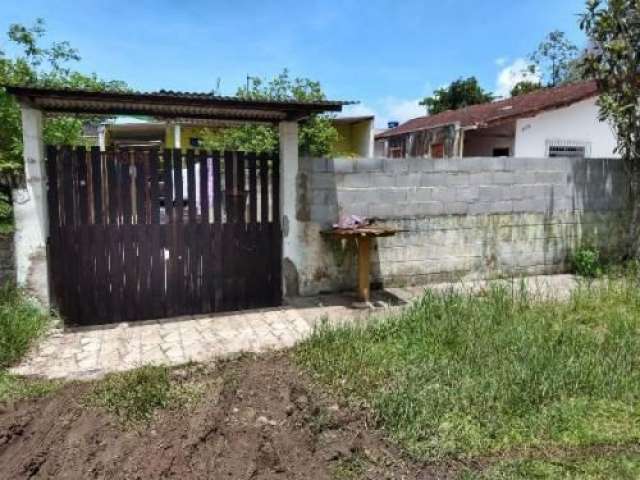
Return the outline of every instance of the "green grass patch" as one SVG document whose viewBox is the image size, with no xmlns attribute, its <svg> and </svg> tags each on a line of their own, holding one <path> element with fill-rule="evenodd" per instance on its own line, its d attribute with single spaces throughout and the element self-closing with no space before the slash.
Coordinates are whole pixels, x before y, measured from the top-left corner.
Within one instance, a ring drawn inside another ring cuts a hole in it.
<svg viewBox="0 0 640 480">
<path fill-rule="evenodd" d="M 60 388 L 62 382 L 48 380 L 34 379 L 27 379 L 11 375 L 0 370 L 0 402 L 5 402 L 46 396 L 54 392 Z"/>
<path fill-rule="evenodd" d="M 336 462 L 331 471 L 331 476 L 333 480 L 358 480 L 363 478 L 367 468 L 367 463 L 361 454 L 355 453 L 348 457 L 343 458 Z"/>
<path fill-rule="evenodd" d="M 4 235 L 12 233 L 14 230 L 13 209 L 12 209 L 10 197 L 8 193 L 0 190 L 0 235 Z"/>
<path fill-rule="evenodd" d="M 8 286 L 0 289 L 0 371 L 16 362 L 26 353 L 34 339 L 43 332 L 49 320 L 48 315 L 16 288 Z"/>
<path fill-rule="evenodd" d="M 468 472 L 460 475 L 460 480 L 497 480 L 542 479 L 573 480 L 607 480 L 611 479 L 624 480 L 635 480 L 640 478 L 640 455 L 634 454 L 625 454 L 613 456 L 597 456 L 567 459 L 523 460 L 517 460 L 500 463 L 481 473 Z"/>
<path fill-rule="evenodd" d="M 322 327 L 295 351 L 298 361 L 324 382 L 346 395 L 365 402 L 373 408 L 381 425 L 391 437 L 418 458 L 470 457 L 517 449 L 628 443 L 640 439 L 640 285 L 633 277 L 596 286 L 579 288 L 567 303 L 531 299 L 524 290 L 494 286 L 481 296 L 453 292 L 437 293 L 429 292 L 413 307 L 393 317 L 378 321 L 365 327 Z"/>
<path fill-rule="evenodd" d="M 121 373 L 110 374 L 102 380 L 97 382 L 91 391 L 84 400 L 85 405 L 103 408 L 116 416 L 124 423 L 149 422 L 157 410 L 161 409 L 182 407 L 198 400 L 204 392 L 204 386 L 199 384 L 179 383 L 171 380 L 171 370 L 164 366 L 147 366 L 134 370 Z"/>
</svg>

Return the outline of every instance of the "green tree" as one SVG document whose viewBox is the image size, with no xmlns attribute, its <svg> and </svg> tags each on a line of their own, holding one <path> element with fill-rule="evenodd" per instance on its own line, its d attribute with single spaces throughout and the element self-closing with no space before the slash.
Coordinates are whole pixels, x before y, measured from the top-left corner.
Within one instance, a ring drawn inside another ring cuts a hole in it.
<svg viewBox="0 0 640 480">
<path fill-rule="evenodd" d="M 542 84 L 539 82 L 524 80 L 517 83 L 511 90 L 510 95 L 513 97 L 529 93 L 543 88 Z"/>
<path fill-rule="evenodd" d="M 579 70 L 579 51 L 577 46 L 567 39 L 566 34 L 558 29 L 549 33 L 529 57 L 531 64 L 529 68 L 529 72 L 540 74 L 549 86 L 554 86 L 574 81 L 579 80 L 581 76 Z"/>
<path fill-rule="evenodd" d="M 586 73 L 597 80 L 601 92 L 598 100 L 601 120 L 607 120 L 613 125 L 617 138 L 617 151 L 622 156 L 629 178 L 630 193 L 632 204 L 632 217 L 629 223 L 628 255 L 637 257 L 640 253 L 640 108 L 638 101 L 640 94 L 640 3 L 636 0 L 587 0 L 586 12 L 582 15 L 580 25 L 590 39 L 592 45 L 582 61 L 582 65 Z"/>
<path fill-rule="evenodd" d="M 0 50 L 0 85 L 21 85 L 45 87 L 64 87 L 94 90 L 115 90 L 122 91 L 127 89 L 126 83 L 118 81 L 107 81 L 99 79 L 95 74 L 87 75 L 71 70 L 68 64 L 80 59 L 78 52 L 66 42 L 52 42 L 47 48 L 40 45 L 45 33 L 45 25 L 43 19 L 38 19 L 33 26 L 28 27 L 18 24 L 11 25 L 8 32 L 8 40 L 20 50 L 16 57 L 10 57 Z M 22 170 L 22 140 L 20 110 L 15 100 L 7 94 L 5 88 L 0 87 L 0 173 L 18 171 Z M 61 143 L 76 144 L 82 143 L 82 125 L 88 121 L 97 121 L 97 118 L 64 115 L 45 118 L 44 133 L 45 143 Z"/>
<path fill-rule="evenodd" d="M 466 107 L 471 105 L 489 102 L 494 98 L 492 94 L 482 89 L 475 77 L 470 77 L 465 79 L 461 78 L 453 82 L 447 87 L 438 89 L 430 96 L 424 98 L 419 104 L 425 106 L 429 114 L 433 115 L 448 110 L 454 110 Z"/>
<path fill-rule="evenodd" d="M 286 68 L 282 73 L 268 82 L 252 76 L 248 85 L 239 88 L 236 94 L 238 97 L 259 100 L 285 100 L 294 99 L 300 101 L 318 101 L 326 99 L 319 82 L 304 78 L 291 79 Z M 203 129 L 201 135 L 205 148 L 254 151 L 260 152 L 273 151 L 278 148 L 278 133 L 274 126 L 247 124 L 241 126 L 222 129 Z M 301 152 L 312 156 L 321 156 L 333 154 L 332 148 L 337 142 L 339 134 L 331 122 L 331 117 L 327 115 L 312 115 L 301 123 L 299 131 L 299 144 Z"/>
</svg>

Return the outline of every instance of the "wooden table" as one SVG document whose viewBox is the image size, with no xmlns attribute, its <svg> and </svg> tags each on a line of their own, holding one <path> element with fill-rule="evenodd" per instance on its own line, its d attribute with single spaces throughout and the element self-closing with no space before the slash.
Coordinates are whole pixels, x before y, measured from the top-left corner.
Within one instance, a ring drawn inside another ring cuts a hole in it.
<svg viewBox="0 0 640 480">
<path fill-rule="evenodd" d="M 356 228 L 334 228 L 322 231 L 322 235 L 339 239 L 355 239 L 358 249 L 358 298 L 363 302 L 370 302 L 370 262 L 371 238 L 392 236 L 401 231 L 391 228 L 371 225 L 371 226 Z"/>
</svg>

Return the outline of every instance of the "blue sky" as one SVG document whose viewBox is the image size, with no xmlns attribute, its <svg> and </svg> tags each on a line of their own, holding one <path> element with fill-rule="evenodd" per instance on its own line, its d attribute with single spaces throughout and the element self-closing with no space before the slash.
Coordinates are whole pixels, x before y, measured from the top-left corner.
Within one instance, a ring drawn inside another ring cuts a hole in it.
<svg viewBox="0 0 640 480">
<path fill-rule="evenodd" d="M 0 28 L 4 33 L 12 22 L 30 24 L 38 17 L 45 18 L 48 30 L 47 40 L 67 40 L 80 51 L 82 59 L 77 69 L 106 78 L 125 80 L 132 87 L 142 90 L 171 89 L 209 92 L 220 77 L 222 93 L 232 94 L 248 75 L 272 77 L 287 66 L 292 75 L 318 79 L 331 99 L 359 100 L 362 104 L 351 109 L 350 113 L 375 113 L 380 126 L 388 120 L 403 120 L 424 113 L 416 102 L 434 89 L 462 76 L 476 75 L 485 88 L 502 93 L 513 80 L 509 74 L 514 65 L 534 49 L 547 32 L 556 29 L 564 30 L 578 46 L 586 41 L 577 26 L 577 16 L 584 8 L 584 0 L 300 0 L 237 0 L 215 1 L 193 0 L 73 0 L 2 0 Z M 0 49 L 7 49 L 6 38 L 3 34 Z"/>
</svg>

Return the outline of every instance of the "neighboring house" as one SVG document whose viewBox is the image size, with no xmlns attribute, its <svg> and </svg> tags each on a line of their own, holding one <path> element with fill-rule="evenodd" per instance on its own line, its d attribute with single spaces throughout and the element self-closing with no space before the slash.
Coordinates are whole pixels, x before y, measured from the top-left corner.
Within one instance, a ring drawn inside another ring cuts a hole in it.
<svg viewBox="0 0 640 480">
<path fill-rule="evenodd" d="M 569 156 L 606 157 L 615 156 L 616 137 L 611 125 L 598 119 L 599 110 L 597 105 L 598 91 L 595 81 L 585 81 L 552 88 L 543 89 L 524 95 L 413 119 L 376 136 L 376 150 L 383 149 L 386 156 L 395 158 L 408 157 L 429 157 L 433 158 L 491 156 L 539 157 Z"/>
<path fill-rule="evenodd" d="M 169 148 L 196 148 L 200 146 L 201 140 L 199 136 L 202 129 L 207 128 L 215 129 L 233 126 L 233 123 L 192 120 L 162 121 L 141 117 L 119 117 L 113 121 L 102 124 L 99 129 L 99 145 L 103 148 L 111 146 L 148 147 L 154 146 Z M 364 116 L 360 117 L 345 117 L 331 119 L 340 136 L 338 142 L 334 147 L 334 151 L 341 156 L 350 156 L 369 157 L 373 156 L 374 136 L 374 116 Z"/>
<path fill-rule="evenodd" d="M 339 117 L 332 120 L 333 125 L 337 130 L 340 136 L 338 143 L 334 146 L 334 150 L 337 154 L 345 156 L 372 157 L 374 152 L 374 116 L 354 116 L 350 117 Z"/>
</svg>

